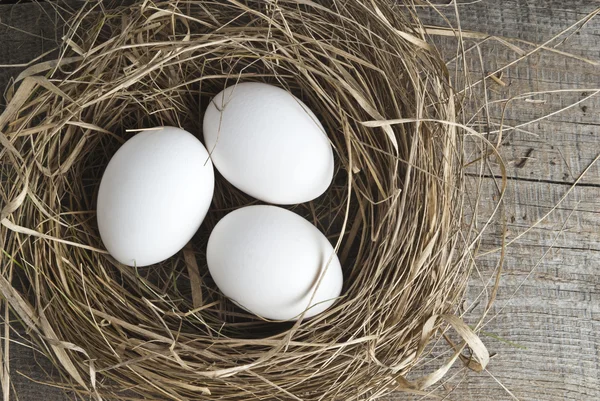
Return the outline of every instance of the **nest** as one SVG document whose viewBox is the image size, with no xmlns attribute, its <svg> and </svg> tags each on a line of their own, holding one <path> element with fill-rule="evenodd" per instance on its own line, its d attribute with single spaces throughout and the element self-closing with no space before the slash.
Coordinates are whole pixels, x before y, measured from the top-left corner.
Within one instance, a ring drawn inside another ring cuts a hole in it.
<svg viewBox="0 0 600 401">
<path fill-rule="evenodd" d="M 25 324 L 78 392 L 106 399 L 241 400 L 256 399 L 346 400 L 372 398 L 400 389 L 417 392 L 436 382 L 467 347 L 475 353 L 470 365 L 484 366 L 488 356 L 477 338 L 456 315 L 471 265 L 471 239 L 463 224 L 462 136 L 448 73 L 435 48 L 428 44 L 413 8 L 381 0 L 314 3 L 310 1 L 189 1 L 148 2 L 104 12 L 100 3 L 89 4 L 71 19 L 57 59 L 25 69 L 7 93 L 10 103 L 0 118 L 1 219 L 0 240 L 2 271 L 0 289 L 15 315 Z M 256 202 L 217 176 L 213 204 L 199 232 L 185 249 L 161 264 L 138 269 L 118 264 L 105 252 L 96 227 L 95 202 L 102 173 L 113 153 L 139 129 L 165 125 L 182 127 L 200 138 L 203 113 L 211 97 L 230 84 L 242 81 L 261 81 L 283 87 L 302 99 L 320 117 L 334 148 L 336 168 L 332 187 L 317 200 L 290 208 L 313 223 L 334 243 L 344 270 L 343 296 L 328 311 L 308 320 L 284 323 L 263 321 L 236 307 L 218 291 L 208 272 L 205 259 L 206 242 L 213 226 L 230 210 Z M 451 325 L 465 341 L 453 345 L 448 362 L 420 379 L 410 380 L 408 374 L 427 354 L 427 344 Z"/>
</svg>

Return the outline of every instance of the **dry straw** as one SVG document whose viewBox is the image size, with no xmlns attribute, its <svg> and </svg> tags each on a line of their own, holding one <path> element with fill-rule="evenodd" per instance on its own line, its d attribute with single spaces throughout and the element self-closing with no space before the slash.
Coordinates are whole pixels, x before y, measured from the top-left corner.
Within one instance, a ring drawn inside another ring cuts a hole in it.
<svg viewBox="0 0 600 401">
<path fill-rule="evenodd" d="M 463 218 L 463 136 L 478 134 L 459 124 L 449 74 L 436 49 L 427 43 L 423 28 L 412 5 L 395 6 L 384 0 L 315 2 L 308 0 L 252 1 L 187 1 L 146 2 L 104 13 L 97 2 L 86 6 L 71 20 L 57 60 L 32 66 L 22 73 L 9 93 L 10 103 L 0 118 L 1 213 L 0 240 L 2 271 L 0 290 L 13 312 L 38 340 L 79 394 L 106 399 L 239 400 L 347 400 L 373 398 L 397 390 L 419 392 L 440 380 L 458 357 L 472 369 L 481 370 L 490 359 L 480 340 L 456 314 L 472 264 L 472 253 L 480 236 Z M 345 272 L 343 295 L 329 311 L 304 322 L 281 323 L 261 321 L 237 308 L 219 293 L 207 272 L 204 252 L 208 235 L 220 217 L 235 208 L 256 202 L 217 177 L 215 200 L 201 229 L 186 249 L 160 265 L 137 269 L 117 264 L 103 249 L 95 222 L 95 200 L 102 172 L 114 151 L 138 129 L 167 125 L 181 126 L 200 137 L 203 112 L 212 95 L 239 81 L 263 81 L 284 87 L 304 100 L 321 119 L 334 146 L 337 164 L 333 186 L 320 199 L 291 208 L 314 223 L 336 246 Z M 411 369 L 428 354 L 428 343 L 445 331 L 457 333 L 445 361 L 421 379 L 407 376 Z"/>
</svg>

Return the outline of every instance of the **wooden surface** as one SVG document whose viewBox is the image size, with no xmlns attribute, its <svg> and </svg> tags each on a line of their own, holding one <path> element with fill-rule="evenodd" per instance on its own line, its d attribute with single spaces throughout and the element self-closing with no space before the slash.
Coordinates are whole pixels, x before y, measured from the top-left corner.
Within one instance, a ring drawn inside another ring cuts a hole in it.
<svg viewBox="0 0 600 401">
<path fill-rule="evenodd" d="M 509 241 L 517 237 L 547 214 L 551 213 L 508 247 L 498 300 L 489 315 L 494 318 L 484 327 L 482 339 L 494 355 L 487 372 L 469 374 L 457 367 L 442 387 L 432 390 L 449 400 L 600 400 L 600 162 L 592 165 L 576 187 L 571 186 L 600 153 L 600 96 L 594 96 L 562 112 L 532 124 L 504 133 L 503 155 L 508 163 L 508 189 L 504 205 Z M 538 93 L 513 102 L 506 112 L 506 124 L 514 126 L 543 116 L 584 99 L 600 86 L 600 67 L 547 51 L 541 51 L 507 69 L 502 77 L 505 87 L 488 80 L 488 91 L 491 99 L 507 99 L 517 94 L 563 89 L 589 89 L 584 91 L 555 94 Z M 501 1 L 489 0 L 458 6 L 462 29 L 543 43 L 600 5 L 597 1 L 519 0 Z M 41 38 L 53 38 L 55 19 L 37 5 L 0 6 L 0 64 L 25 61 L 47 49 L 52 42 Z M 59 390 L 44 389 L 16 372 L 42 380 L 48 377 L 34 364 L 32 351 L 13 345 L 11 361 L 14 381 L 20 401 L 40 400 L 40 394 L 51 400 L 72 399 L 61 395 Z M 600 62 L 600 18 L 596 18 L 562 44 L 565 35 L 549 46 Z M 515 52 L 498 42 L 490 41 L 481 46 L 482 66 L 475 51 L 466 64 L 474 81 L 519 57 Z M 481 203 L 483 214 L 489 213 L 494 202 L 493 178 L 486 178 Z M 498 253 L 477 259 L 482 278 L 488 279 L 496 265 Z M 484 248 L 491 249 L 500 244 L 502 224 L 494 223 L 485 237 Z M 466 307 L 475 302 L 484 287 L 478 274 L 474 274 L 467 295 Z M 437 42 L 448 59 L 454 56 L 456 40 L 438 37 Z M 17 69 L 0 68 L 0 89 Z M 440 11 L 456 24 L 454 7 L 439 7 Z M 440 22 L 432 10 L 423 10 L 423 19 Z M 398 400 L 421 398 L 400 394 L 387 399 Z M 491 107 L 492 118 L 499 118 L 500 108 Z M 26 35 L 3 24 L 30 31 Z M 434 367 L 427 365 L 420 369 L 426 374 Z M 40 361 L 44 368 L 50 369 L 48 362 Z M 532 49 L 521 43 L 525 52 Z"/>
<path fill-rule="evenodd" d="M 502 153 L 508 163 L 508 187 L 505 209 L 509 241 L 528 229 L 552 209 L 567 192 L 571 191 L 552 213 L 508 248 L 499 296 L 490 316 L 498 315 L 484 328 L 482 339 L 492 353 L 496 353 L 487 372 L 465 376 L 456 368 L 457 376 L 444 386 L 452 392 L 436 392 L 453 400 L 600 400 L 600 164 L 596 162 L 573 190 L 572 185 L 600 153 L 600 98 L 596 96 L 539 122 L 521 127 L 527 132 L 505 131 Z M 541 44 L 582 18 L 600 4 L 592 1 L 514 1 L 486 1 L 459 8 L 462 28 L 498 36 L 513 37 Z M 600 88 L 600 67 L 548 52 L 542 51 L 504 71 L 505 88 L 488 79 L 489 96 L 492 100 L 507 99 L 518 94 L 561 89 Z M 514 102 L 507 110 L 505 123 L 513 126 L 536 119 L 579 101 L 591 94 L 591 91 L 554 94 L 535 94 Z M 494 41 L 481 46 L 482 66 L 476 51 L 466 60 L 474 81 L 518 58 L 517 53 Z M 600 62 L 600 21 L 597 17 L 556 49 Z M 485 237 L 484 248 L 492 249 L 500 244 L 502 226 L 495 223 Z M 489 213 L 495 202 L 492 180 L 488 178 L 482 201 L 483 214 Z M 498 260 L 498 254 L 478 259 L 483 278 L 489 278 Z M 468 305 L 479 295 L 483 286 L 475 274 L 467 295 Z M 455 40 L 440 40 L 440 46 L 449 58 L 454 56 Z M 493 120 L 499 120 L 501 109 L 493 106 L 490 111 Z M 443 12 L 456 24 L 453 7 Z M 556 46 L 564 36 L 548 45 Z M 475 43 L 467 40 L 466 48 Z M 429 11 L 424 18 L 433 18 Z M 532 49 L 523 45 L 525 52 Z"/>
</svg>

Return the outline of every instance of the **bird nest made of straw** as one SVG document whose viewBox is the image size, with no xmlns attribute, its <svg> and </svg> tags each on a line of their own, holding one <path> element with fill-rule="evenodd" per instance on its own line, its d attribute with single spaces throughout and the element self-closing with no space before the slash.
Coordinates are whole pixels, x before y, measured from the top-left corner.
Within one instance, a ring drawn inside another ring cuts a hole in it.
<svg viewBox="0 0 600 401">
<path fill-rule="evenodd" d="M 262 399 L 309 400 L 345 400 L 374 398 L 399 389 L 418 391 L 436 382 L 467 347 L 474 352 L 469 364 L 485 365 L 487 356 L 475 334 L 455 315 L 470 269 L 470 240 L 463 228 L 462 128 L 456 121 L 455 101 L 446 68 L 435 48 L 427 43 L 419 20 L 410 4 L 395 5 L 387 1 L 188 1 L 147 2 L 107 11 L 94 1 L 71 18 L 57 59 L 32 66 L 19 75 L 7 93 L 9 103 L 0 118 L 1 217 L 0 240 L 2 271 L 0 290 L 14 312 L 79 393 L 106 399 L 236 400 Z M 257 202 L 217 176 L 213 204 L 201 228 L 185 249 L 163 263 L 143 268 L 120 265 L 103 249 L 95 219 L 95 203 L 101 176 L 111 156 L 136 130 L 158 126 L 179 126 L 201 138 L 203 111 L 212 97 L 233 82 L 262 81 L 287 89 L 305 102 L 323 123 L 334 149 L 336 167 L 332 187 L 315 201 L 289 207 L 316 225 L 336 247 L 344 273 L 343 295 L 329 310 L 313 318 L 294 322 L 266 322 L 238 308 L 218 291 L 208 272 L 205 257 L 207 238 L 215 224 L 230 210 Z M 453 327 L 465 341 L 454 345 L 447 363 L 419 379 L 409 381 L 409 372 L 427 353 L 427 344 L 447 327 Z"/>
</svg>

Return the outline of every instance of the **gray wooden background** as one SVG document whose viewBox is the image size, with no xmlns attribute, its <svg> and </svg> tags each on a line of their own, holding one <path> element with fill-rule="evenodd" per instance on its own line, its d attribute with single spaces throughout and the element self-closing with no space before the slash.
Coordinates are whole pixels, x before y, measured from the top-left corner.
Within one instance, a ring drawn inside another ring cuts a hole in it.
<svg viewBox="0 0 600 401">
<path fill-rule="evenodd" d="M 509 240 L 519 237 L 508 249 L 498 300 L 490 315 L 494 317 L 485 327 L 482 338 L 494 356 L 486 373 L 467 373 L 458 366 L 434 393 L 448 400 L 600 400 L 600 162 L 593 165 L 575 188 L 570 187 L 600 152 L 600 97 L 587 98 L 600 84 L 600 66 L 565 57 L 556 53 L 542 51 L 511 67 L 502 76 L 503 86 L 489 81 L 490 97 L 501 99 L 523 93 L 578 88 L 583 91 L 556 94 L 538 93 L 516 101 L 507 111 L 505 123 L 516 126 L 574 104 L 571 108 L 538 122 L 505 133 L 503 154 L 508 163 L 509 185 L 505 206 Z M 458 6 L 462 29 L 542 43 L 573 24 L 600 5 L 597 0 L 578 1 L 560 0 L 470 0 L 469 4 Z M 48 7 L 32 4 L 0 5 L 0 64 L 23 63 L 51 48 L 57 35 L 55 27 L 61 18 Z M 19 400 L 68 400 L 74 397 L 36 382 L 47 380 L 52 371 L 50 364 L 31 350 L 14 344 L 11 348 L 12 379 Z M 548 45 L 600 63 L 600 21 L 598 17 L 588 22 L 577 34 L 567 35 Z M 476 58 L 467 64 L 474 77 L 491 72 L 517 58 L 517 53 L 498 43 L 492 41 L 481 46 L 482 66 Z M 483 244 L 490 249 L 500 244 L 501 224 L 493 224 Z M 474 301 L 484 287 L 478 275 L 474 274 L 467 296 L 467 305 Z M 479 260 L 482 277 L 489 278 L 497 261 L 497 254 Z M 0 71 L 0 91 L 20 69 L 1 66 Z M 439 38 L 438 43 L 448 59 L 454 55 L 456 41 Z M 494 202 L 491 184 L 482 199 L 483 211 L 489 211 Z M 440 6 L 439 11 L 456 24 L 455 8 Z M 521 234 L 550 211 L 564 197 L 559 206 L 531 230 Z M 440 21 L 433 11 L 423 11 L 423 19 Z M 400 393 L 388 400 L 421 399 Z M 426 373 L 430 367 L 424 366 L 420 369 Z M 485 183 L 494 184 L 491 177 Z"/>
</svg>

